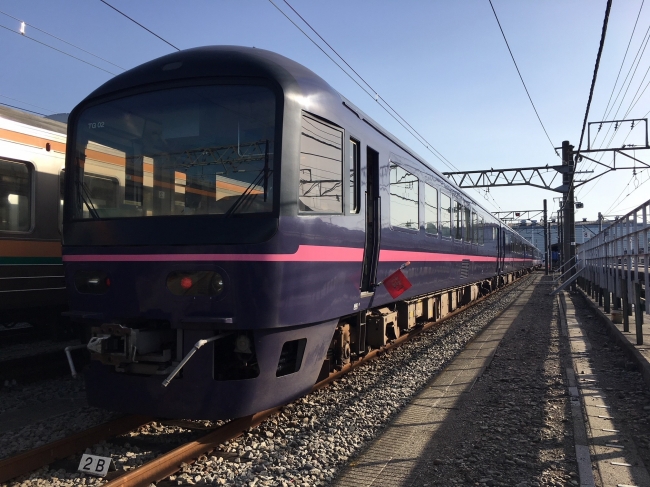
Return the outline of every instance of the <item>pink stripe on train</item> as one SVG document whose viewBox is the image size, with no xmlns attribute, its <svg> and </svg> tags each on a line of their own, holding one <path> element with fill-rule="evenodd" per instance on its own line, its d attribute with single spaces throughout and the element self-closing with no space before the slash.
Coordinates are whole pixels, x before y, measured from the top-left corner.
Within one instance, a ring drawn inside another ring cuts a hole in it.
<svg viewBox="0 0 650 487">
<path fill-rule="evenodd" d="M 62 261 L 69 262 L 216 262 L 356 262 L 361 263 L 363 259 L 363 248 L 301 245 L 294 254 L 122 254 L 64 255 Z M 459 262 L 463 260 L 469 260 L 475 262 L 496 262 L 496 257 L 459 254 L 387 250 L 380 250 L 380 262 Z M 518 259 L 506 258 L 508 262 L 517 261 L 525 262 L 532 259 Z"/>
</svg>

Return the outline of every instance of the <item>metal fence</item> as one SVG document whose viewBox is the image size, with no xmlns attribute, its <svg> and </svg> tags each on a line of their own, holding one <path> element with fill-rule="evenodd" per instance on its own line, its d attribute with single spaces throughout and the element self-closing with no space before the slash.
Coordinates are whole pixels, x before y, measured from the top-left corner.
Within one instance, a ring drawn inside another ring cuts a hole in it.
<svg viewBox="0 0 650 487">
<path fill-rule="evenodd" d="M 612 306 L 614 310 L 622 310 L 625 331 L 629 331 L 629 317 L 634 312 L 637 329 L 637 342 L 642 339 L 643 310 L 650 315 L 650 311 L 645 304 L 650 297 L 650 277 L 648 272 L 650 235 L 650 199 L 638 207 L 619 219 L 579 247 L 577 253 L 580 272 L 579 285 L 605 308 L 605 312 L 609 313 Z"/>
</svg>

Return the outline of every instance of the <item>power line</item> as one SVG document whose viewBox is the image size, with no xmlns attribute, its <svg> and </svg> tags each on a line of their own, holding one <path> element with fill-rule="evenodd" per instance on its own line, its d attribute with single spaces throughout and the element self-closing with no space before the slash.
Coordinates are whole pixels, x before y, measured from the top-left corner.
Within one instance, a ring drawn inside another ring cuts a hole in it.
<svg viewBox="0 0 650 487">
<path fill-rule="evenodd" d="M 368 95 L 372 98 L 393 118 L 406 130 L 413 136 L 447 167 L 452 170 L 459 170 L 435 148 L 421 135 L 396 111 L 360 76 L 356 72 L 353 68 L 349 67 L 363 82 L 372 92 L 367 89 L 334 59 L 281 9 L 271 0 L 268 1 L 319 49 Z M 323 38 L 318 32 L 297 13 L 295 9 L 284 0 L 289 6 L 322 41 L 348 66 L 350 66 Z M 382 100 L 383 104 L 378 101 Z"/>
<path fill-rule="evenodd" d="M 607 111 L 609 107 L 621 73 L 632 41 L 645 0 L 643 0 L 640 7 L 629 41 L 620 67 L 613 87 L 608 101 L 605 109 L 603 113 L 602 120 L 605 120 L 606 118 Z"/>
<path fill-rule="evenodd" d="M 55 112 L 54 111 L 48 108 L 37 105 L 32 104 L 24 101 L 3 95 L 0 94 L 0 97 L 19 102 L 20 103 L 39 108 L 53 112 Z"/>
<path fill-rule="evenodd" d="M 20 36 L 31 40 L 35 42 L 58 52 L 89 65 L 98 69 L 114 76 L 117 74 L 109 71 L 96 65 L 68 53 L 36 39 L 24 34 L 14 31 L 14 30 L 0 24 L 0 27 L 8 31 Z"/>
<path fill-rule="evenodd" d="M 180 52 L 180 49 L 149 29 L 138 22 L 104 0 L 99 0 L 103 3 L 114 10 L 133 22 L 170 46 Z"/>
<path fill-rule="evenodd" d="M 114 66 L 122 70 L 126 69 L 109 61 L 80 47 L 62 39 L 39 28 L 30 23 L 23 22 L 28 26 L 47 35 L 56 39 L 66 44 L 82 51 L 105 62 Z M 17 21 L 22 22 L 22 20 L 0 10 L 0 13 Z"/>
<path fill-rule="evenodd" d="M 606 34 L 609 16 L 612 4 L 612 0 L 608 0 L 603 24 L 600 43 L 596 61 L 593 76 L 587 105 L 578 149 L 578 153 L 580 150 L 582 145 L 591 103 L 595 86 L 598 71 Z"/>
<path fill-rule="evenodd" d="M 492 3 L 492 0 L 488 0 L 490 4 L 507 47 L 518 74 L 523 85 L 530 102 L 534 110 L 540 124 L 556 155 L 558 155 L 554 145 L 544 125 L 534 104 L 531 96 L 527 88 L 517 64 L 508 42 L 499 20 L 499 19 Z"/>
<path fill-rule="evenodd" d="M 40 115 L 44 117 L 48 116 L 42 113 L 26 109 L 12 105 L 1 102 L 0 101 L 0 105 L 1 105 L 28 112 Z"/>
<path fill-rule="evenodd" d="M 319 37 L 336 55 L 345 65 L 349 67 L 356 76 L 374 93 L 376 98 L 381 99 L 385 104 L 392 111 L 425 142 L 425 145 L 430 145 L 423 136 L 390 105 L 348 62 L 323 38 L 311 25 L 308 21 L 301 16 L 300 13 L 295 10 L 287 0 L 283 0 L 286 5 Z M 430 147 L 441 157 L 446 161 L 453 166 L 454 165 L 432 146 Z"/>
</svg>

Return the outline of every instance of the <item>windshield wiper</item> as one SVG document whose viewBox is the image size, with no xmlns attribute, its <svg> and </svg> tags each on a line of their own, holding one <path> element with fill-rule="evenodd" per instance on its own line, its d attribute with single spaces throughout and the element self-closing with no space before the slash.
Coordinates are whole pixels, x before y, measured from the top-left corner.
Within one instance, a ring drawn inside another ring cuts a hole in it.
<svg viewBox="0 0 650 487">
<path fill-rule="evenodd" d="M 243 205 L 250 197 L 254 188 L 263 180 L 263 201 L 266 202 L 267 198 L 268 184 L 268 180 L 273 171 L 269 167 L 269 163 L 268 140 L 266 141 L 264 166 L 255 178 L 228 210 L 225 214 L 225 217 L 229 217 Z"/>
<path fill-rule="evenodd" d="M 267 179 L 272 171 L 267 168 L 263 168 L 249 185 L 246 189 L 237 199 L 225 214 L 226 218 L 230 216 L 245 204 L 253 194 L 254 189 L 259 186 L 259 184 L 263 179 Z M 265 186 L 264 191 L 264 200 L 266 200 L 267 189 Z"/>
</svg>

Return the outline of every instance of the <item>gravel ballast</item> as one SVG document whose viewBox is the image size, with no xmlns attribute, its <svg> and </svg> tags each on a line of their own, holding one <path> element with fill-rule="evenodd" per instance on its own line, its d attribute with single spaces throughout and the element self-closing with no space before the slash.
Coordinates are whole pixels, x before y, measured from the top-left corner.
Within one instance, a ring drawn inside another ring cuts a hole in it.
<svg viewBox="0 0 650 487">
<path fill-rule="evenodd" d="M 525 277 L 518 282 L 417 337 L 407 345 L 384 355 L 349 374 L 329 387 L 318 391 L 284 408 L 283 412 L 191 465 L 184 465 L 181 471 L 158 485 L 234 485 L 238 486 L 271 485 L 325 485 L 334 480 L 341 469 L 383 430 L 384 426 L 437 374 L 461 351 L 468 342 L 519 295 L 522 287 L 529 284 L 531 277 Z M 568 398 L 561 372 L 563 366 L 557 355 L 561 345 L 555 328 L 528 323 L 512 326 L 491 365 L 473 389 L 472 407 L 462 408 L 468 431 L 450 438 L 437 453 L 420 485 L 465 485 L 469 480 L 480 485 L 571 485 L 576 478 L 573 464 L 571 428 L 567 421 Z M 111 456 L 119 468 L 133 468 L 176 443 L 178 432 L 192 439 L 198 432 L 157 424 L 93 447 L 89 452 Z M 94 484 L 104 482 L 75 472 L 69 465 L 54 465 L 8 485 L 65 485 Z M 555 308 L 548 309 L 541 303 L 527 315 L 535 321 L 554 319 Z M 534 456 L 543 449 L 545 457 Z"/>
</svg>

